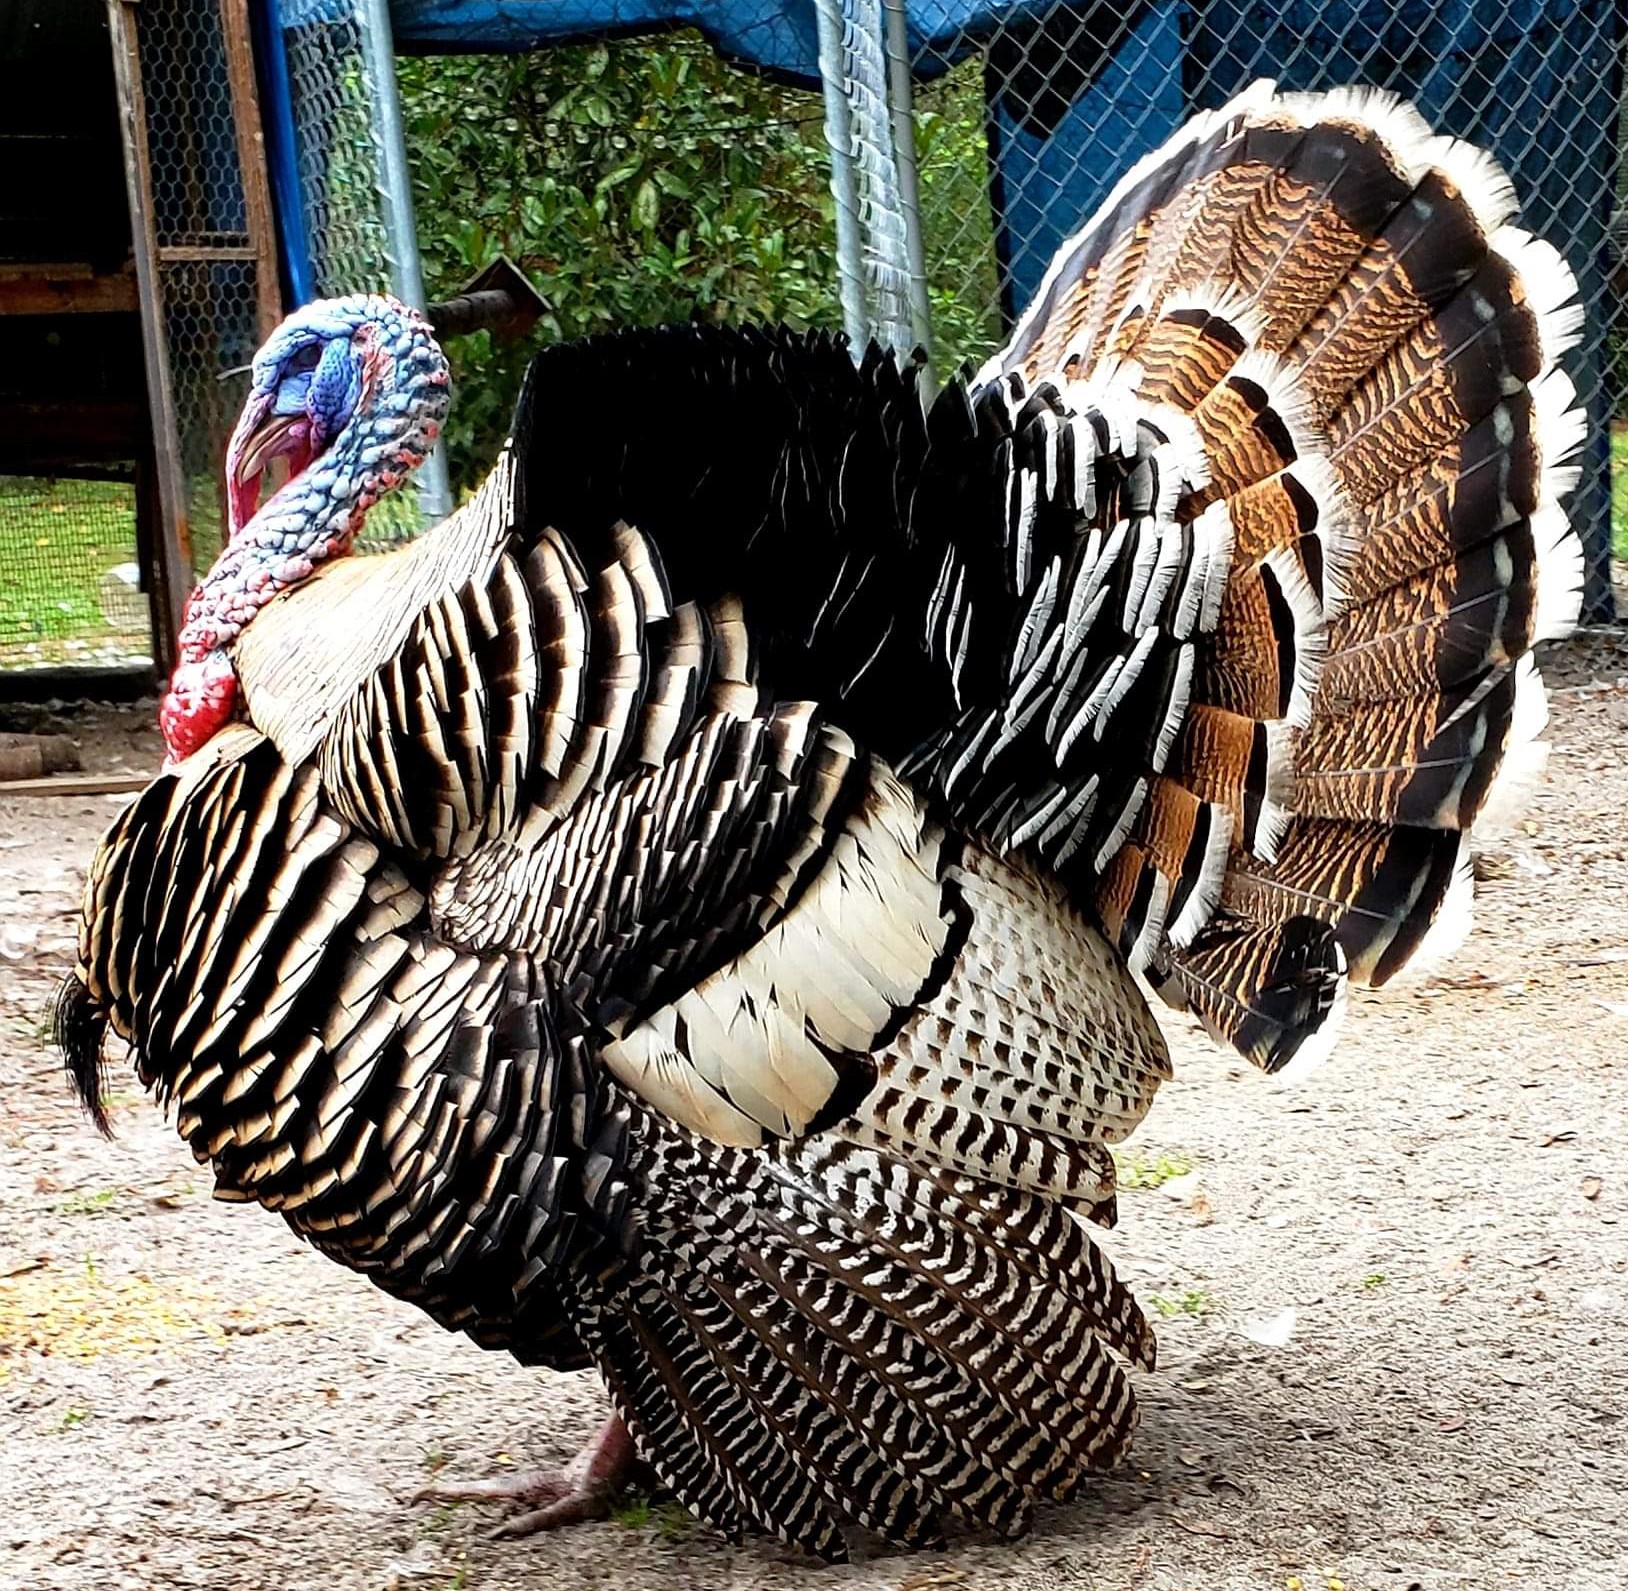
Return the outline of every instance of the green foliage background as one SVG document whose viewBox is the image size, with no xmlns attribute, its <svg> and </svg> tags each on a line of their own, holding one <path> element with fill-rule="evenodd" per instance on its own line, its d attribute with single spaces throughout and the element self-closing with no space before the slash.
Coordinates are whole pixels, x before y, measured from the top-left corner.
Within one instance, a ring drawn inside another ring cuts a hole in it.
<svg viewBox="0 0 1628 1591">
<path fill-rule="evenodd" d="M 727 64 L 695 35 L 671 34 L 654 39 L 606 41 L 520 56 L 427 57 L 400 61 L 401 89 L 426 274 L 432 297 L 452 294 L 500 252 L 513 258 L 540 288 L 550 308 L 534 337 L 517 346 L 496 345 L 485 333 L 458 340 L 450 350 L 456 387 L 448 440 L 454 480 L 465 489 L 477 483 L 502 439 L 526 362 L 536 343 L 661 322 L 762 320 L 840 326 L 822 106 L 817 95 L 777 84 Z M 980 82 L 976 62 L 921 95 L 918 142 L 926 210 L 955 218 L 928 261 L 940 363 L 981 357 L 999 341 Z"/>
</svg>

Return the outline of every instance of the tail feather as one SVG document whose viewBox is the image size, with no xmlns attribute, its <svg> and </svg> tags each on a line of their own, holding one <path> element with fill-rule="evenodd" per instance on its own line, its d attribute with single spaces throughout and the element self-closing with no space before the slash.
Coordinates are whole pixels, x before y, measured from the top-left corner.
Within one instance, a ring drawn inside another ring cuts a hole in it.
<svg viewBox="0 0 1628 1591">
<path fill-rule="evenodd" d="M 1172 606 L 1123 606 L 1123 635 L 1063 678 L 1048 720 L 1088 719 L 1094 748 L 1091 892 L 1106 927 L 1167 998 L 1191 1008 L 1221 1037 L 1274 1071 L 1304 1046 L 1325 1048 L 1347 979 L 1376 984 L 1460 938 L 1468 921 L 1465 831 L 1507 809 L 1542 766 L 1543 700 L 1530 648 L 1569 630 L 1581 606 L 1582 550 L 1562 511 L 1584 422 L 1558 361 L 1581 330 L 1575 284 L 1560 255 L 1513 224 L 1514 190 L 1490 156 L 1431 130 L 1414 109 L 1372 89 L 1281 95 L 1259 83 L 1227 106 L 1201 116 L 1133 170 L 1056 260 L 1009 346 L 980 373 L 985 385 L 1055 386 L 1066 416 L 1094 404 L 1129 412 L 1160 484 L 1181 483 L 1171 524 L 1140 523 L 1129 476 L 1120 486 L 1119 511 L 1132 520 L 1125 546 L 1159 543 L 1152 567 L 1171 566 Z M 1158 732 L 1150 749 L 1132 712 L 1110 693 L 1134 668 Z M 1034 801 L 1015 800 L 1013 830 L 1031 836 Z M 1121 596 L 1137 577 L 1108 571 L 1095 577 Z M 1063 754 L 1054 806 L 1074 795 Z M 1220 574 L 1206 586 L 1201 547 Z M 1074 602 L 1065 576 L 1055 604 Z"/>
<path fill-rule="evenodd" d="M 103 1072 L 102 1047 L 107 1027 L 106 1014 L 84 981 L 72 973 L 65 978 L 52 1005 L 53 1038 L 62 1055 L 65 1071 L 84 1109 L 99 1133 L 108 1138 L 113 1134 L 103 1097 Z"/>
</svg>

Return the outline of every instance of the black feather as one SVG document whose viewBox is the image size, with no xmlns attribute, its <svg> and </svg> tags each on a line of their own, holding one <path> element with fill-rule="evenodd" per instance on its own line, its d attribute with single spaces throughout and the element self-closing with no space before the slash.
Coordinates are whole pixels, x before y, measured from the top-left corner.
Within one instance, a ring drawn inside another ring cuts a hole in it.
<svg viewBox="0 0 1628 1591">
<path fill-rule="evenodd" d="M 70 974 L 63 982 L 53 1003 L 51 1014 L 54 1040 L 62 1055 L 65 1070 L 82 1105 L 98 1131 L 105 1137 L 113 1137 L 112 1127 L 103 1102 L 102 1087 L 102 1047 L 107 1025 L 107 1016 L 86 984 L 76 974 Z"/>
</svg>

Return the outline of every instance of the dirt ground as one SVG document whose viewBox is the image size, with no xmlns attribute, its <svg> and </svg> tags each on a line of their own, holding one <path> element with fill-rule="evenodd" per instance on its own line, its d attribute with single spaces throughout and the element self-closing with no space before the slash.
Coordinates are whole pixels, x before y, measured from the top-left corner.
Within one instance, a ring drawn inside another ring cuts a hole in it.
<svg viewBox="0 0 1628 1591">
<path fill-rule="evenodd" d="M 822 1569 L 761 1541 L 731 1548 L 659 1507 L 548 1538 L 489 1543 L 490 1511 L 409 1506 L 408 1495 L 434 1473 L 462 1479 L 565 1458 L 604 1410 L 592 1378 L 531 1373 L 448 1334 L 307 1250 L 264 1211 L 212 1203 L 201 1171 L 127 1075 L 111 1085 L 119 1140 L 105 1145 L 79 1116 L 42 1036 L 42 1012 L 70 951 L 83 863 L 120 798 L 0 799 L 0 1491 L 0 1585 L 21 1590 L 147 1587 L 306 1591 L 480 1591 L 577 1586 L 712 1588 L 1184 1591 L 1438 1591 L 1518 1582 L 1545 1591 L 1620 1587 L 1628 1552 L 1628 812 L 1628 644 L 1619 631 L 1552 658 L 1555 756 L 1526 825 L 1485 853 L 1477 932 L 1442 978 L 1380 997 L 1358 996 L 1336 1059 L 1305 1083 L 1277 1086 L 1220 1057 L 1190 1029 L 1175 1034 L 1180 1071 L 1127 1156 L 1133 1179 L 1112 1244 L 1123 1270 L 1163 1319 L 1160 1372 L 1140 1378 L 1143 1422 L 1132 1463 L 1014 1547 L 968 1537 L 927 1555 L 862 1546 L 853 1567 Z M 157 745 L 143 710 L 68 717 L 94 768 L 153 767 Z"/>
</svg>

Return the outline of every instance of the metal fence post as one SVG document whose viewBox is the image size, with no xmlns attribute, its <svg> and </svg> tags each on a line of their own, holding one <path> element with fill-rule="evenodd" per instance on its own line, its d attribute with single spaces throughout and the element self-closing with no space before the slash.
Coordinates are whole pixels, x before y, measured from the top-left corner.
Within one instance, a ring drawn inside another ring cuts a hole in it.
<svg viewBox="0 0 1628 1591">
<path fill-rule="evenodd" d="M 888 62 L 888 85 L 900 203 L 904 223 L 909 282 L 909 296 L 912 330 L 916 344 L 932 355 L 932 333 L 922 235 L 911 77 L 905 0 L 882 0 L 886 23 L 886 43 Z"/>
<path fill-rule="evenodd" d="M 395 293 L 402 301 L 424 310 L 428 304 L 418 247 L 416 224 L 394 58 L 388 0 L 359 0 L 357 15 L 362 63 L 373 107 L 380 190 L 385 203 L 385 220 Z M 420 502 L 427 520 L 433 523 L 447 516 L 452 505 L 444 446 L 437 445 L 419 475 Z"/>
<path fill-rule="evenodd" d="M 825 114 L 825 137 L 831 160 L 831 188 L 835 210 L 836 251 L 840 296 L 845 327 L 857 358 L 869 339 L 870 331 L 863 270 L 853 126 L 847 89 L 843 42 L 843 0 L 816 0 L 820 66 Z"/>
</svg>

